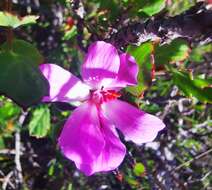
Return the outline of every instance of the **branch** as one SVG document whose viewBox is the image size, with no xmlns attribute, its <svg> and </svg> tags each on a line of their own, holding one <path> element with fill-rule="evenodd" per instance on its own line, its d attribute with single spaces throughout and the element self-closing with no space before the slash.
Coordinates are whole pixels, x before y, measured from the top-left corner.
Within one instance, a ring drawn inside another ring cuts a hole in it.
<svg viewBox="0 0 212 190">
<path fill-rule="evenodd" d="M 105 39 L 115 44 L 115 45 L 119 47 L 124 47 L 130 43 L 134 43 L 138 45 L 144 42 L 149 40 L 154 41 L 158 41 L 162 44 L 168 43 L 175 39 L 180 37 L 185 38 L 192 41 L 203 41 L 203 43 L 207 43 L 212 42 L 212 10 L 207 10 L 203 2 L 197 4 L 187 11 L 182 14 L 172 17 L 163 18 L 165 17 L 151 19 L 146 22 L 140 22 L 134 23 L 122 28 L 117 32 L 111 35 L 109 39 Z"/>
<path fill-rule="evenodd" d="M 20 132 L 17 128 L 15 135 L 15 152 L 16 150 L 15 157 L 15 166 L 16 164 L 15 172 L 16 176 L 15 180 L 17 185 L 18 185 L 18 189 L 22 189 L 21 188 L 23 181 L 22 169 L 21 164 L 20 158 L 21 154 L 20 151 L 21 153 L 21 141 Z"/>
<path fill-rule="evenodd" d="M 183 163 L 172 170 L 172 173 L 176 171 L 189 164 L 196 160 L 200 159 L 205 156 L 211 153 L 212 152 L 212 148 L 198 155 L 190 160 Z"/>
<path fill-rule="evenodd" d="M 1 149 L 0 152 L 0 154 L 4 154 L 13 155 L 16 153 L 15 150 L 11 149 L 13 150 L 7 149 Z"/>
<path fill-rule="evenodd" d="M 21 161 L 21 140 L 20 129 L 16 129 L 15 136 L 15 166 L 16 166 L 15 169 L 15 173 L 14 173 L 16 177 L 15 176 L 15 180 L 17 187 L 17 189 L 21 189 L 22 188 L 23 180 L 22 170 Z M 25 120 L 27 113 L 28 112 L 22 112 L 22 113 L 19 118 L 19 125 L 21 128 Z"/>
<path fill-rule="evenodd" d="M 13 173 L 13 171 L 10 171 L 5 177 L 3 180 L 2 189 L 4 190 L 8 189 L 7 188 L 8 183 L 13 189 L 15 189 L 14 185 L 11 183 L 10 178 L 12 177 Z"/>
</svg>

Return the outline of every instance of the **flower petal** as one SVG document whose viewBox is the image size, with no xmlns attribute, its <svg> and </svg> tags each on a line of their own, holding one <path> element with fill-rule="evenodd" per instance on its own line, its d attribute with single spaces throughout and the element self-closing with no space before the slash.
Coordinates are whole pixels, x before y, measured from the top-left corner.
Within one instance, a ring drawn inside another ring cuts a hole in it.
<svg viewBox="0 0 212 190">
<path fill-rule="evenodd" d="M 95 161 L 102 151 L 105 143 L 102 133 L 100 129 L 100 125 L 98 117 L 98 113 L 97 109 L 95 105 L 90 103 L 84 103 L 74 110 L 74 111 L 66 123 L 61 133 L 59 138 L 58 143 L 64 155 L 69 159 L 77 163 L 81 163 L 89 165 Z"/>
<path fill-rule="evenodd" d="M 80 101 L 85 99 L 89 94 L 89 87 L 81 82 L 80 79 L 79 79 L 66 70 L 59 66 L 55 64 L 42 64 L 41 66 L 40 64 L 40 69 L 48 81 L 50 86 L 49 95 L 49 96 L 44 97 L 43 101 L 60 101 L 65 102 L 76 101 L 76 100 Z"/>
<path fill-rule="evenodd" d="M 76 163 L 77 168 L 81 169 L 86 175 L 91 175 L 96 172 L 108 171 L 116 169 L 121 163 L 123 160 L 126 153 L 126 149 L 125 147 L 120 140 L 114 126 L 107 120 L 103 117 L 101 117 L 101 129 L 104 139 L 105 143 L 104 147 L 102 151 L 96 160 L 92 161 L 94 162 L 90 164 L 78 163 Z"/>
<path fill-rule="evenodd" d="M 103 106 L 102 105 L 105 114 L 107 115 L 108 119 L 112 121 L 118 129 L 120 129 L 125 136 L 126 140 L 130 140 L 137 144 L 153 141 L 156 137 L 159 131 L 163 129 L 165 126 L 163 122 L 158 118 L 150 114 L 146 113 L 127 103 L 119 100 L 114 100 L 104 103 Z"/>
<path fill-rule="evenodd" d="M 112 80 L 117 77 L 117 74 L 119 70 L 120 63 L 120 59 L 117 51 L 115 47 L 112 45 L 103 41 L 98 41 L 94 43 L 89 47 L 88 53 L 82 66 L 81 72 L 83 78 L 85 82 L 92 86 L 96 88 L 100 88 L 103 86 L 107 86 L 107 84 L 111 83 Z"/>
<path fill-rule="evenodd" d="M 109 86 L 114 87 L 126 87 L 128 85 L 136 85 L 137 83 L 137 77 L 139 69 L 137 64 L 134 58 L 135 57 L 133 57 L 126 53 L 124 53 L 120 55 L 120 66 L 117 79 Z"/>
</svg>

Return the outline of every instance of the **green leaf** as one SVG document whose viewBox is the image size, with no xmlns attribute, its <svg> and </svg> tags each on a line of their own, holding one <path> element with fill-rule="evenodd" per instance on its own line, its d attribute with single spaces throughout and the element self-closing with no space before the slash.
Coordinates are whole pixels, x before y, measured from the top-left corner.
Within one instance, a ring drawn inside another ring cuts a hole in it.
<svg viewBox="0 0 212 190">
<path fill-rule="evenodd" d="M 200 87 L 200 88 L 209 87 L 212 83 L 212 78 L 211 77 L 206 79 L 199 77 L 201 76 L 196 76 L 194 80 L 193 78 L 193 81 L 194 85 Z"/>
<path fill-rule="evenodd" d="M 11 47 L 6 43 L 1 46 L 0 49 L 2 52 L 6 52 L 10 51 L 23 57 L 25 57 L 25 60 L 26 58 L 28 62 L 32 63 L 36 66 L 42 63 L 43 61 L 43 57 L 40 53 L 36 48 L 35 46 L 25 41 L 16 39 L 12 41 L 12 47 Z"/>
<path fill-rule="evenodd" d="M 47 105 L 40 105 L 33 111 L 32 118 L 29 124 L 29 132 L 31 136 L 34 136 L 38 138 L 45 137 L 47 134 L 50 128 L 50 113 L 49 109 Z"/>
<path fill-rule="evenodd" d="M 0 111 L 0 121 L 2 120 L 6 120 L 10 119 L 16 115 L 18 115 L 20 112 L 20 108 L 19 108 L 11 102 L 7 101 L 2 105 L 1 104 Z"/>
<path fill-rule="evenodd" d="M 167 9 L 168 11 L 170 16 L 175 16 L 180 14 L 186 11 L 191 8 L 191 7 L 195 5 L 196 1 L 197 0 L 188 0 L 190 1 L 184 0 L 172 0 L 170 5 L 166 7 L 168 8 Z"/>
<path fill-rule="evenodd" d="M 185 60 L 188 57 L 190 48 L 189 47 L 186 41 L 181 39 L 175 39 L 169 44 L 168 44 L 161 46 L 157 46 L 155 49 L 155 59 L 156 67 L 158 67 L 158 66 L 170 63 L 174 63 L 176 62 Z"/>
<path fill-rule="evenodd" d="M 166 0 L 143 0 L 139 1 L 139 7 L 142 7 L 137 11 L 140 13 L 144 13 L 149 16 L 152 16 L 158 13 L 163 9 L 164 9 L 166 4 Z"/>
<path fill-rule="evenodd" d="M 12 15 L 11 13 L 5 12 L 0 11 L 0 26 L 15 28 L 16 28 L 23 25 L 32 24 L 36 23 L 36 20 L 40 17 L 32 15 L 31 15 L 23 17 L 19 17 L 16 15 Z"/>
<path fill-rule="evenodd" d="M 144 174 L 145 170 L 145 168 L 143 164 L 141 163 L 136 163 L 133 169 L 134 174 L 137 176 L 142 176 L 140 175 Z"/>
<path fill-rule="evenodd" d="M 35 47 L 28 43 L 21 40 L 14 40 L 10 51 L 8 47 L 6 43 L 1 47 L 0 58 L 0 93 L 4 94 L 8 97 L 15 101 L 16 103 L 25 108 L 40 101 L 44 95 L 48 95 L 48 82 L 40 71 L 38 67 L 42 60 L 42 56 L 39 53 Z"/>
<path fill-rule="evenodd" d="M 200 84 L 200 79 L 190 75 L 188 73 L 180 71 L 174 70 L 172 70 L 173 76 L 173 80 L 175 84 L 179 87 L 179 89 L 183 91 L 185 95 L 186 95 L 190 97 L 195 97 L 199 100 L 203 102 L 207 102 L 211 103 L 212 102 L 212 98 L 211 93 L 212 95 L 212 89 L 209 85 L 207 86 L 208 81 L 206 79 L 205 83 L 203 83 L 202 79 Z"/>
<path fill-rule="evenodd" d="M 129 176 L 126 176 L 125 179 L 130 186 L 134 187 L 138 187 L 140 184 L 137 180 Z"/>
<path fill-rule="evenodd" d="M 103 10 L 108 10 L 109 12 L 109 13 L 108 17 L 113 20 L 113 19 L 117 19 L 116 18 L 120 12 L 120 10 L 119 12 L 120 7 L 117 1 L 115 0 L 106 1 L 104 0 L 98 0 L 96 1 L 100 3 L 100 7 L 99 8 Z"/>
<path fill-rule="evenodd" d="M 127 49 L 127 52 L 134 57 L 136 61 L 139 66 L 138 81 L 138 85 L 136 86 L 128 87 L 125 89 L 134 95 L 137 96 L 141 95 L 142 92 L 151 84 L 152 80 L 152 75 L 153 63 L 151 63 L 151 55 L 153 51 L 153 44 L 150 42 L 146 42 L 138 46 L 133 46 L 129 45 Z"/>
<path fill-rule="evenodd" d="M 71 182 L 68 186 L 67 190 L 73 190 L 73 186 Z"/>
<path fill-rule="evenodd" d="M 56 164 L 56 159 L 52 159 L 49 164 L 48 174 L 49 176 L 53 176 L 55 172 Z"/>
<path fill-rule="evenodd" d="M 1 135 L 0 138 L 0 149 L 4 149 L 5 148 L 5 144 L 4 139 Z"/>
<path fill-rule="evenodd" d="M 73 37 L 77 35 L 77 30 L 76 26 L 74 26 L 70 29 L 72 30 L 67 31 L 64 36 L 63 39 L 64 40 L 69 40 L 73 38 Z"/>
<path fill-rule="evenodd" d="M 199 62 L 204 62 L 204 54 L 208 53 L 212 53 L 212 44 L 207 44 L 205 45 L 201 45 L 194 48 L 192 50 L 191 54 L 189 58 L 191 61 L 201 63 Z"/>
</svg>

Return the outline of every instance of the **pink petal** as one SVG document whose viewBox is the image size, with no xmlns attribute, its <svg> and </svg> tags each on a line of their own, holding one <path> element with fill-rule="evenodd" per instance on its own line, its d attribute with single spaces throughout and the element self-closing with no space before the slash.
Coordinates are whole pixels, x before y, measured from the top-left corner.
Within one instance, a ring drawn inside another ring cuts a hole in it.
<svg viewBox="0 0 212 190">
<path fill-rule="evenodd" d="M 124 53 L 120 55 L 120 66 L 117 79 L 109 86 L 114 87 L 126 87 L 128 85 L 136 85 L 137 83 L 137 77 L 139 69 L 137 64 L 134 58 L 135 57 L 133 57 L 126 53 Z"/>
<path fill-rule="evenodd" d="M 126 153 L 126 149 L 124 145 L 121 142 L 116 131 L 114 126 L 110 124 L 108 120 L 105 119 L 107 118 L 101 117 L 101 129 L 104 139 L 105 143 L 104 147 L 102 151 L 96 160 L 92 161 L 94 162 L 90 164 L 78 163 L 76 163 L 77 168 L 78 168 L 83 171 L 86 175 L 91 175 L 96 172 L 109 171 L 116 169 L 121 163 L 123 160 Z"/>
<path fill-rule="evenodd" d="M 85 99 L 89 94 L 89 87 L 81 82 L 79 79 L 66 70 L 59 66 L 55 64 L 42 64 L 41 66 L 40 64 L 40 69 L 48 81 L 50 86 L 49 92 L 49 96 L 44 97 L 43 101 L 58 101 L 67 102 L 79 100 L 80 101 Z"/>
<path fill-rule="evenodd" d="M 117 74 L 119 70 L 120 63 L 120 59 L 117 51 L 115 47 L 112 45 L 103 41 L 98 41 L 94 43 L 89 47 L 88 53 L 82 66 L 82 76 L 85 82 L 94 87 L 95 88 L 100 88 L 103 86 L 107 86 L 113 79 L 117 77 Z"/>
<path fill-rule="evenodd" d="M 60 135 L 58 143 L 64 155 L 69 159 L 77 163 L 81 163 L 89 165 L 95 161 L 102 151 L 105 144 L 103 135 L 100 129 L 100 125 L 98 117 L 98 113 L 97 109 L 95 105 L 90 103 L 84 103 L 74 110 L 74 111 L 66 123 Z"/>
<path fill-rule="evenodd" d="M 130 140 L 137 144 L 153 141 L 156 137 L 159 131 L 163 129 L 165 126 L 163 122 L 158 118 L 150 114 L 146 113 L 127 103 L 119 100 L 115 100 L 104 103 L 103 108 L 104 112 L 108 117 L 115 125 L 118 129 L 120 129 L 125 136 L 126 140 Z"/>
</svg>

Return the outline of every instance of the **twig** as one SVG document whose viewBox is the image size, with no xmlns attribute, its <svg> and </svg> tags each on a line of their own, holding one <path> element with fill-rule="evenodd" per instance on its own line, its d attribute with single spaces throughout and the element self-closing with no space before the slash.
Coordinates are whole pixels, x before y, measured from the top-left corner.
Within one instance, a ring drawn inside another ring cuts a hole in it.
<svg viewBox="0 0 212 190">
<path fill-rule="evenodd" d="M 173 107 L 177 105 L 177 101 L 175 100 L 168 100 L 168 103 L 165 107 L 163 113 L 160 118 L 163 120 L 172 109 Z"/>
<path fill-rule="evenodd" d="M 1 149 L 0 152 L 0 154 L 9 154 L 13 155 L 17 153 L 16 152 L 13 148 L 12 150 L 8 149 Z"/>
<path fill-rule="evenodd" d="M 208 43 L 212 41 L 212 25 L 210 21 L 212 20 L 212 10 L 207 10 L 202 2 L 197 4 L 193 7 L 187 11 L 182 14 L 172 17 L 162 18 L 158 18 L 150 19 L 146 22 L 142 22 L 132 23 L 125 27 L 123 27 L 118 31 L 105 40 L 107 40 L 113 43 L 118 47 L 124 47 L 130 43 L 139 45 L 144 42 L 149 40 L 156 41 L 160 40 L 161 44 L 168 43 L 175 39 L 180 37 L 189 39 L 193 42 L 198 41 L 202 41 Z"/>
<path fill-rule="evenodd" d="M 11 183 L 10 179 L 12 176 L 13 175 L 13 171 L 11 171 L 5 176 L 4 181 L 2 185 L 2 189 L 5 190 L 6 190 L 8 184 L 14 189 L 15 189 L 14 185 Z"/>
<path fill-rule="evenodd" d="M 17 129 L 15 133 L 15 166 L 16 164 L 15 173 L 16 177 L 15 179 L 17 187 L 17 189 L 21 189 L 23 181 L 23 179 L 21 163 L 20 156 L 21 158 L 21 140 L 20 129 Z M 25 120 L 27 114 L 26 112 L 22 112 L 22 113 L 19 119 L 19 125 L 22 126 Z"/>
<path fill-rule="evenodd" d="M 8 28 L 7 31 L 6 35 L 8 44 L 10 49 L 12 48 L 13 33 L 13 32 L 12 28 Z M 12 0 L 5 0 L 5 3 L 6 7 L 5 5 L 5 10 L 10 13 L 12 12 Z"/>
<path fill-rule="evenodd" d="M 172 170 L 172 173 L 176 171 L 181 169 L 183 167 L 193 162 L 194 161 L 199 159 L 211 153 L 212 152 L 212 148 L 196 156 L 192 159 L 183 163 L 180 165 L 176 167 Z"/>
<path fill-rule="evenodd" d="M 20 158 L 21 154 L 20 153 L 21 147 L 21 143 L 20 130 L 17 129 L 15 135 L 15 153 L 16 151 L 15 156 L 15 166 L 16 164 L 15 172 L 16 176 L 15 180 L 18 187 L 18 189 L 22 189 L 21 188 L 23 181 L 22 170 Z"/>
<path fill-rule="evenodd" d="M 7 0 L 7 4 L 6 2 L 7 6 L 7 11 L 10 12 L 12 11 L 12 0 Z"/>
</svg>

